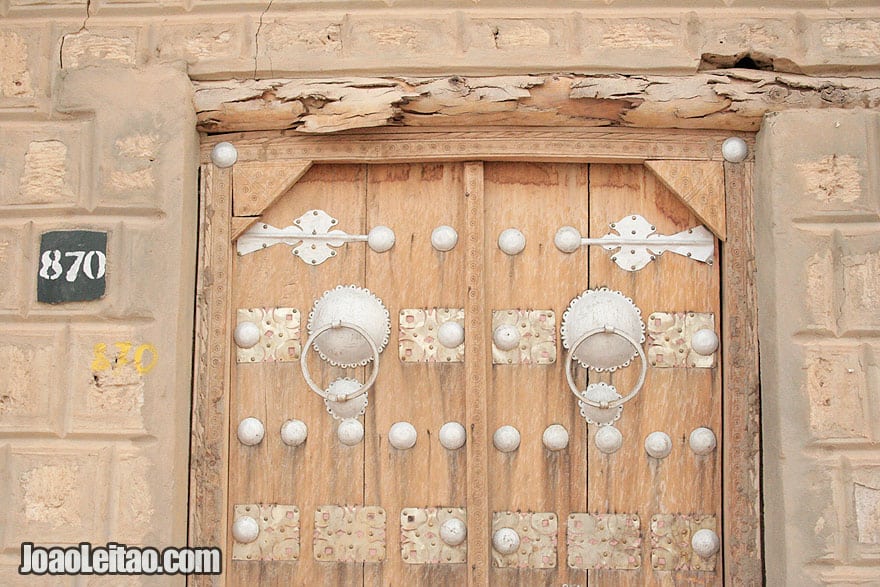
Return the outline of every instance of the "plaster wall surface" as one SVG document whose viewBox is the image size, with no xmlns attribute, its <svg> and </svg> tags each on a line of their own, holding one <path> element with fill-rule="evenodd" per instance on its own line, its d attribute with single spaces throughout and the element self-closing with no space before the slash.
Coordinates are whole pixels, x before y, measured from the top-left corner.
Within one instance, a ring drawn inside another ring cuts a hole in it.
<svg viewBox="0 0 880 587">
<path fill-rule="evenodd" d="M 814 75 L 880 77 L 880 9 L 873 0 L 649 2 L 645 0 L 522 2 L 448 0 L 441 2 L 342 0 L 234 2 L 203 0 L 0 0 L 0 513 L 0 585 L 182 584 L 182 579 L 21 579 L 16 575 L 19 542 L 62 543 L 114 541 L 162 546 L 185 543 L 197 208 L 197 136 L 191 79 L 530 74 L 552 72 L 691 75 L 701 68 L 733 65 L 746 56 L 762 68 Z M 767 581 L 768 585 L 875 584 L 880 580 L 880 471 L 877 350 L 880 272 L 878 113 L 819 110 L 771 114 L 759 136 L 756 178 L 758 258 L 764 403 Z M 40 233 L 70 227 L 108 232 L 107 294 L 99 301 L 47 306 L 36 301 Z M 145 343 L 156 348 L 155 367 L 140 373 L 133 355 Z"/>
</svg>

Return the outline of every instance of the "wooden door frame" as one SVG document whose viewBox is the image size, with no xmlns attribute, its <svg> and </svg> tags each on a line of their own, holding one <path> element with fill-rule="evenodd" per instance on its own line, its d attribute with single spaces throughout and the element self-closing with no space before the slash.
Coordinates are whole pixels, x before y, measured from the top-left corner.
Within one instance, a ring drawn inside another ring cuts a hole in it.
<svg viewBox="0 0 880 587">
<path fill-rule="evenodd" d="M 229 397 L 232 315 L 230 288 L 234 238 L 259 216 L 233 218 L 231 194 L 235 168 L 220 169 L 211 163 L 210 151 L 218 141 L 231 141 L 238 149 L 238 165 L 261 161 L 283 163 L 306 170 L 311 163 L 375 163 L 465 161 L 503 161 L 643 164 L 652 160 L 713 161 L 723 165 L 725 189 L 726 239 L 721 248 L 723 383 L 723 559 L 725 584 L 757 585 L 763 582 L 761 516 L 760 385 L 759 381 L 752 179 L 754 135 L 713 131 L 586 128 L 490 128 L 464 130 L 391 128 L 314 136 L 278 131 L 213 135 L 203 141 L 201 155 L 200 214 L 189 498 L 189 543 L 194 546 L 226 546 L 228 530 L 226 492 L 228 479 Z M 733 133 L 748 143 L 750 156 L 742 163 L 723 162 L 720 144 Z M 192 577 L 192 584 L 224 584 L 224 578 Z"/>
</svg>

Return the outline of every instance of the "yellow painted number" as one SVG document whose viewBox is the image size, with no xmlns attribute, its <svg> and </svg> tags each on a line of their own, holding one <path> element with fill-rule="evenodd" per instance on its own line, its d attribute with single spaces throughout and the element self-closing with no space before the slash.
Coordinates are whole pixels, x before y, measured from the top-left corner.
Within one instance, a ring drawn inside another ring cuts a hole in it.
<svg viewBox="0 0 880 587">
<path fill-rule="evenodd" d="M 116 351 L 111 359 L 107 354 L 108 347 L 107 343 L 97 343 L 94 347 L 94 356 L 91 365 L 91 371 L 96 372 L 111 370 L 115 371 L 129 364 L 133 364 L 136 371 L 140 374 L 146 374 L 154 368 L 158 361 L 158 352 L 154 344 L 146 343 L 138 345 L 133 351 L 133 361 L 129 358 L 133 347 L 133 343 L 126 341 L 113 342 Z M 148 354 L 149 362 L 145 363 L 144 354 Z"/>
</svg>

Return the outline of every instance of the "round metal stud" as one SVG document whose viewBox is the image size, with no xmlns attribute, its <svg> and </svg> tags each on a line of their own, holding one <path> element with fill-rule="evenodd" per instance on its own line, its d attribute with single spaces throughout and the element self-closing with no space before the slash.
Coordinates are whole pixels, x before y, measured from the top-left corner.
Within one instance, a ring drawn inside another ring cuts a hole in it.
<svg viewBox="0 0 880 587">
<path fill-rule="evenodd" d="M 304 443 L 307 438 L 308 432 L 307 426 L 303 421 L 296 419 L 292 419 L 284 422 L 280 431 L 281 438 L 283 443 L 289 446 L 294 447 L 298 446 Z"/>
<path fill-rule="evenodd" d="M 506 425 L 498 428 L 493 435 L 493 443 L 497 450 L 504 452 L 511 452 L 517 450 L 520 444 L 521 439 L 519 431 L 514 426 Z"/>
<path fill-rule="evenodd" d="M 704 356 L 709 356 L 717 350 L 719 345 L 719 340 L 717 335 L 712 329 L 701 329 L 694 333 L 691 339 L 691 348 L 698 354 Z"/>
<path fill-rule="evenodd" d="M 605 454 L 612 454 L 618 451 L 622 445 L 622 435 L 618 429 L 612 426 L 601 426 L 596 432 L 594 442 L 598 450 Z"/>
<path fill-rule="evenodd" d="M 450 320 L 442 324 L 438 329 L 437 334 L 439 343 L 448 349 L 453 349 L 461 345 L 464 341 L 465 334 L 463 326 L 456 321 Z"/>
<path fill-rule="evenodd" d="M 457 546 L 463 543 L 467 535 L 467 528 L 465 523 L 461 520 L 457 518 L 449 518 L 440 526 L 440 536 L 444 543 L 450 546 Z"/>
<path fill-rule="evenodd" d="M 573 253 L 581 247 L 581 241 L 582 237 L 579 231 L 575 228 L 571 226 L 562 226 L 557 232 L 554 239 L 554 243 L 559 250 L 565 253 Z"/>
<path fill-rule="evenodd" d="M 508 255 L 516 255 L 523 251 L 526 245 L 526 239 L 522 232 L 514 228 L 508 228 L 501 232 L 498 239 L 498 245 L 501 250 Z"/>
<path fill-rule="evenodd" d="M 367 243 L 371 250 L 379 253 L 388 251 L 394 246 L 396 238 L 393 230 L 386 226 L 376 226 L 369 231 Z"/>
<path fill-rule="evenodd" d="M 356 380 L 348 378 L 338 378 L 332 382 L 326 391 L 327 396 L 324 400 L 326 409 L 334 419 L 341 420 L 356 418 L 364 414 L 368 405 L 368 394 L 366 393 L 350 397 L 349 396 L 361 388 L 361 383 Z M 344 398 L 350 398 L 336 401 L 329 399 L 331 397 Z"/>
<path fill-rule="evenodd" d="M 261 335 L 260 327 L 255 323 L 251 321 L 243 321 L 238 323 L 234 331 L 234 339 L 237 346 L 244 349 L 248 349 L 253 347 L 260 341 Z"/>
<path fill-rule="evenodd" d="M 493 533 L 492 542 L 493 548 L 499 553 L 503 555 L 508 555 L 517 552 L 520 545 L 520 538 L 518 534 L 513 528 L 508 527 L 504 527 L 497 530 Z"/>
<path fill-rule="evenodd" d="M 622 397 L 613 386 L 603 382 L 591 383 L 582 394 L 583 399 L 578 401 L 581 416 L 590 424 L 603 426 L 611 424 L 621 418 L 623 403 L 611 406 L 611 402 L 615 402 Z M 593 404 L 606 405 L 610 407 L 598 407 Z M 585 399 L 592 403 L 587 403 Z"/>
<path fill-rule="evenodd" d="M 237 430 L 237 437 L 242 444 L 249 446 L 254 446 L 260 443 L 264 437 L 265 433 L 265 429 L 263 423 L 258 419 L 254 417 L 248 417 L 240 421 Z"/>
<path fill-rule="evenodd" d="M 337 429 L 337 436 L 342 443 L 348 446 L 354 446 L 361 442 L 364 436 L 364 429 L 362 424 L 357 419 L 348 419 L 341 421 Z"/>
<path fill-rule="evenodd" d="M 689 437 L 689 445 L 693 452 L 698 455 L 705 455 L 710 453 L 717 447 L 717 440 L 715 434 L 711 429 L 704 427 L 700 427 L 693 430 Z"/>
<path fill-rule="evenodd" d="M 645 449 L 648 455 L 653 458 L 660 459 L 667 457 L 670 453 L 672 449 L 672 441 L 668 434 L 664 432 L 653 432 L 645 438 Z"/>
<path fill-rule="evenodd" d="M 569 434 L 565 427 L 559 424 L 552 424 L 546 428 L 542 436 L 542 442 L 547 449 L 553 451 L 557 451 L 565 449 L 569 443 Z"/>
<path fill-rule="evenodd" d="M 515 349 L 519 344 L 521 336 L 519 330 L 515 325 L 506 324 L 502 324 L 495 329 L 493 335 L 493 342 L 497 348 L 503 351 L 509 351 Z"/>
<path fill-rule="evenodd" d="M 417 432 L 414 426 L 408 422 L 398 422 L 392 425 L 388 433 L 389 444 L 396 449 L 401 450 L 411 449 L 416 444 L 417 438 Z"/>
<path fill-rule="evenodd" d="M 452 421 L 444 424 L 439 431 L 439 440 L 442 446 L 448 450 L 456 450 L 464 446 L 466 439 L 466 431 L 463 425 L 457 422 Z"/>
<path fill-rule="evenodd" d="M 748 147 L 745 141 L 739 137 L 729 137 L 723 141 L 721 149 L 723 158 L 728 162 L 739 163 L 745 160 L 748 154 Z"/>
<path fill-rule="evenodd" d="M 577 346 L 574 355 L 582 367 L 600 371 L 607 370 L 612 371 L 628 365 L 638 354 L 638 347 L 645 342 L 645 325 L 642 321 L 640 309 L 630 299 L 619 292 L 603 288 L 585 291 L 572 300 L 562 318 L 561 336 L 564 348 L 571 349 Z M 587 333 L 597 331 L 595 335 L 577 345 L 578 340 Z"/>
<path fill-rule="evenodd" d="M 329 328 L 316 337 L 315 332 L 334 323 L 345 323 L 357 325 L 367 332 L 380 353 L 388 343 L 390 332 L 390 316 L 382 301 L 365 288 L 350 285 L 337 287 L 324 293 L 322 297 L 316 301 L 309 315 L 308 328 L 309 334 L 315 336 L 313 346 L 322 358 L 334 366 L 347 367 L 364 366 L 373 359 L 374 353 L 370 343 L 362 334 L 351 328 Z"/>
<path fill-rule="evenodd" d="M 431 239 L 432 246 L 438 251 L 444 252 L 452 250 L 456 245 L 458 241 L 458 233 L 453 227 L 446 225 L 437 226 L 432 232 Z"/>
<path fill-rule="evenodd" d="M 718 536 L 713 530 L 707 529 L 701 529 L 694 533 L 691 540 L 691 546 L 693 551 L 699 556 L 703 558 L 708 558 L 717 553 L 720 547 L 720 541 Z"/>
<path fill-rule="evenodd" d="M 260 530 L 258 522 L 252 516 L 241 516 L 234 521 L 232 528 L 233 537 L 236 542 L 246 544 L 255 541 L 259 535 Z"/>
<path fill-rule="evenodd" d="M 230 167 L 236 163 L 238 155 L 237 150 L 230 142 L 220 142 L 215 145 L 211 153 L 211 160 L 218 168 L 226 168 Z"/>
</svg>

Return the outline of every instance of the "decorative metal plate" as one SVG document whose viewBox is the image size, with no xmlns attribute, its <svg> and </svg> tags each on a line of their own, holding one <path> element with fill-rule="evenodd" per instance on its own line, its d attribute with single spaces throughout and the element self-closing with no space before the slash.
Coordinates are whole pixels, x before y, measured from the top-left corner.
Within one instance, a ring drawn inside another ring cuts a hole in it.
<svg viewBox="0 0 880 587">
<path fill-rule="evenodd" d="M 332 401 L 328 399 L 324 399 L 325 406 L 329 414 L 336 420 L 341 420 L 357 418 L 365 413 L 368 405 L 368 391 L 361 395 L 345 401 Z M 348 378 L 341 378 L 345 391 L 350 392 L 359 389 L 361 385 L 359 381 Z M 333 383 L 339 386 L 339 379 Z"/>
<path fill-rule="evenodd" d="M 604 569 L 627 570 L 638 569 L 641 565 L 641 542 L 640 517 L 635 514 L 599 514 L 573 513 L 569 515 L 567 530 L 568 566 L 572 568 L 585 569 Z"/>
<path fill-rule="evenodd" d="M 299 524 L 300 512 L 298 506 L 271 504 L 243 504 L 234 506 L 234 513 L 235 519 L 244 516 L 249 516 L 258 522 L 260 530 L 259 535 L 255 541 L 248 544 L 233 542 L 232 560 L 260 560 L 264 561 L 281 560 L 298 560 L 300 552 L 300 533 Z"/>
<path fill-rule="evenodd" d="M 551 310 L 494 310 L 493 315 L 492 328 L 493 332 L 501 325 L 513 325 L 518 329 L 520 337 L 517 348 L 505 351 L 493 344 L 492 350 L 493 364 L 553 364 L 556 360 L 555 313 Z"/>
<path fill-rule="evenodd" d="M 261 333 L 260 340 L 256 345 L 250 348 L 243 348 L 237 347 L 236 354 L 237 363 L 266 362 L 290 362 L 298 360 L 301 352 L 300 329 L 300 314 L 297 309 L 284 307 L 274 308 L 264 308 L 239 309 L 237 313 L 238 322 L 251 321 L 258 325 Z"/>
<path fill-rule="evenodd" d="M 343 506 L 325 505 L 317 508 L 315 512 L 314 545 L 314 556 L 316 560 L 326 562 L 380 562 L 385 559 L 386 550 L 385 537 L 386 514 L 384 509 L 378 506 Z"/>
<path fill-rule="evenodd" d="M 663 571 L 691 570 L 696 571 L 714 571 L 716 567 L 717 554 L 704 559 L 692 551 L 691 540 L 694 533 L 702 529 L 717 531 L 717 524 L 715 516 L 709 515 L 686 515 L 658 514 L 651 518 L 651 560 L 653 569 Z"/>
<path fill-rule="evenodd" d="M 612 424 L 620 419 L 624 405 L 619 405 L 615 407 L 601 408 L 590 405 L 579 399 L 578 403 L 581 415 L 588 423 L 602 426 Z M 583 396 L 588 400 L 598 402 L 610 402 L 621 398 L 622 397 L 612 385 L 602 382 L 598 382 L 589 385 L 587 389 L 583 392 Z"/>
<path fill-rule="evenodd" d="M 716 353 L 706 356 L 697 353 L 691 349 L 690 342 L 693 334 L 702 329 L 715 330 L 714 313 L 680 312 L 676 313 L 656 312 L 648 317 L 647 328 L 648 345 L 647 354 L 649 363 L 652 367 L 665 368 L 711 368 L 715 367 Z"/>
<path fill-rule="evenodd" d="M 401 309 L 399 316 L 399 357 L 402 362 L 442 362 L 446 363 L 463 362 L 464 358 L 464 343 L 452 349 L 446 347 L 438 342 L 438 331 L 440 326 L 449 321 L 464 322 L 464 310 L 452 308 L 433 308 L 431 309 Z"/>
<path fill-rule="evenodd" d="M 447 545 L 440 537 L 440 529 L 443 523 L 452 518 L 458 519 L 466 523 L 466 508 L 404 508 L 401 512 L 401 555 L 405 564 L 454 564 L 467 562 L 467 540 L 456 546 Z"/>
<path fill-rule="evenodd" d="M 706 227 L 701 225 L 669 236 L 655 234 L 656 228 L 641 215 L 630 215 L 609 226 L 619 234 L 610 233 L 598 239 L 584 239 L 585 244 L 601 244 L 605 250 L 613 251 L 612 260 L 621 268 L 627 271 L 639 271 L 658 256 L 667 251 L 703 262 L 711 264 L 713 260 L 715 241 L 714 236 Z"/>
<path fill-rule="evenodd" d="M 505 556 L 492 548 L 493 566 L 500 568 L 555 568 L 557 564 L 557 515 L 553 513 L 493 512 L 492 534 L 500 529 L 507 527 L 512 528 L 518 533 L 520 540 L 520 546 L 517 552 Z"/>
</svg>

